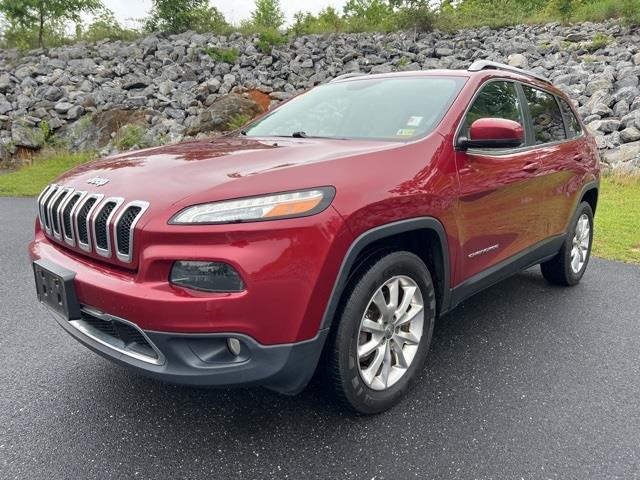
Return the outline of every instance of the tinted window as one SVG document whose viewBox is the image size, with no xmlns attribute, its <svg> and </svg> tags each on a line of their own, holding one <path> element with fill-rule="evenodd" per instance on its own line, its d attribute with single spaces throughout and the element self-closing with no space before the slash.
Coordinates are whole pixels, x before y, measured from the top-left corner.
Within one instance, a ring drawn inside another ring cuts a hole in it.
<svg viewBox="0 0 640 480">
<path fill-rule="evenodd" d="M 569 137 L 574 138 L 580 136 L 582 133 L 582 129 L 580 124 L 568 103 L 563 99 L 559 98 L 561 109 L 565 119 Z"/>
<path fill-rule="evenodd" d="M 519 98 L 516 89 L 515 84 L 511 82 L 495 81 L 489 83 L 483 87 L 476 97 L 466 116 L 464 124 L 459 135 L 461 137 L 468 137 L 469 128 L 474 121 L 484 118 L 502 118 L 515 121 L 522 125 L 523 123 Z"/>
<path fill-rule="evenodd" d="M 477 96 L 472 106 L 467 114 L 466 120 L 469 127 L 476 120 L 483 118 L 502 118 L 512 120 L 522 124 L 522 119 L 519 98 L 514 84 L 510 82 L 492 82 L 482 88 Z"/>
<path fill-rule="evenodd" d="M 524 93 L 528 104 L 532 122 L 535 144 L 538 145 L 551 142 L 566 140 L 566 136 L 562 114 L 554 96 L 548 93 L 538 89 L 523 85 Z"/>
<path fill-rule="evenodd" d="M 296 132 L 304 132 L 305 136 L 354 139 L 372 139 L 409 140 L 426 135 L 436 127 L 461 89 L 466 79 L 459 77 L 409 77 L 390 79 L 360 79 L 347 82 L 329 83 L 313 89 L 284 104 L 246 129 L 247 136 L 290 136 Z"/>
</svg>

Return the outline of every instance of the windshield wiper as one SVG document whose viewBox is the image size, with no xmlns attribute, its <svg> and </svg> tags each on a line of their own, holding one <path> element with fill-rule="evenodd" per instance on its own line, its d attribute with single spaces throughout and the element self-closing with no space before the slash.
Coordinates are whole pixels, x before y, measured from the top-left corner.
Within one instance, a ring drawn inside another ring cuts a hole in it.
<svg viewBox="0 0 640 480">
<path fill-rule="evenodd" d="M 297 132 L 293 132 L 291 136 L 294 138 L 307 138 L 307 136 L 305 132 L 303 131 L 295 131 Z"/>
</svg>

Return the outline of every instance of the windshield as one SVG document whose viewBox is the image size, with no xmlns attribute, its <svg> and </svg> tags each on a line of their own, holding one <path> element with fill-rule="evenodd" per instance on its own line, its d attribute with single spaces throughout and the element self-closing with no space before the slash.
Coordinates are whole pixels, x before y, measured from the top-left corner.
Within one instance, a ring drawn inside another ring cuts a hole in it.
<svg viewBox="0 0 640 480">
<path fill-rule="evenodd" d="M 363 79 L 354 81 L 326 84 L 315 88 L 291 100 L 248 127 L 243 133 L 249 136 L 284 136 L 406 141 L 421 137 L 432 131 L 438 124 L 459 92 L 466 79 L 462 77 L 405 77 L 398 78 Z"/>
</svg>

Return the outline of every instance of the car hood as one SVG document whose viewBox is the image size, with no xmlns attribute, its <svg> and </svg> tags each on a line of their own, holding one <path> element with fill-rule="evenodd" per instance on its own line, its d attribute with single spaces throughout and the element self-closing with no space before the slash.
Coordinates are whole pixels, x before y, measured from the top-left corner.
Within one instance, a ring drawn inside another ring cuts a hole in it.
<svg viewBox="0 0 640 480">
<path fill-rule="evenodd" d="M 188 198 L 201 199 L 206 201 L 314 186 L 330 183 L 331 178 L 308 177 L 300 168 L 307 166 L 351 156 L 356 156 L 399 146 L 397 142 L 314 139 L 246 139 L 239 138 L 197 141 L 124 153 L 86 164 L 73 169 L 58 179 L 56 183 L 109 196 L 148 201 L 154 206 L 167 208 Z M 92 180 L 96 183 L 107 182 L 100 186 L 95 185 Z"/>
</svg>

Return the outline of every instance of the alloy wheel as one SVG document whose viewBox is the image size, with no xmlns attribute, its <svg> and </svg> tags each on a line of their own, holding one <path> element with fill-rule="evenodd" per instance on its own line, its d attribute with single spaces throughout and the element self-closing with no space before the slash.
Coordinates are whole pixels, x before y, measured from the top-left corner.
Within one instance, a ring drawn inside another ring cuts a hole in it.
<svg viewBox="0 0 640 480">
<path fill-rule="evenodd" d="M 422 337 L 424 325 L 424 303 L 421 291 L 415 281 L 406 276 L 395 276 L 384 283 L 370 299 L 361 321 L 358 334 L 357 352 L 359 373 L 364 382 L 373 390 L 384 390 L 392 386 L 405 374 L 415 358 Z"/>
<path fill-rule="evenodd" d="M 576 274 L 580 273 L 587 261 L 590 241 L 591 226 L 589 218 L 587 214 L 582 214 L 579 218 L 576 224 L 573 240 L 571 254 L 571 265 L 572 271 Z"/>
</svg>

